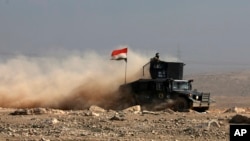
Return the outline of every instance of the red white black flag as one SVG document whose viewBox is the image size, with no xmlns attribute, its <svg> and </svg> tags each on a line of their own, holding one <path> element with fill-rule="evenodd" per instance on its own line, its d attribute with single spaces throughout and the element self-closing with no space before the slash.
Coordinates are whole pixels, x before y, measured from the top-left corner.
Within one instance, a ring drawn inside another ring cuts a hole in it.
<svg viewBox="0 0 250 141">
<path fill-rule="evenodd" d="M 111 59 L 114 60 L 123 60 L 127 61 L 127 54 L 128 48 L 122 48 L 124 49 L 113 50 L 111 54 Z"/>
</svg>

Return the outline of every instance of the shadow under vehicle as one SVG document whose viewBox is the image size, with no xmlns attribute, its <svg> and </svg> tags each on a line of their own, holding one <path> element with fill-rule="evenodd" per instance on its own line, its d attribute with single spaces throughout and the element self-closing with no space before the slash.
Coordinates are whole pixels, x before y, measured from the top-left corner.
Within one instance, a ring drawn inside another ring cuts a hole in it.
<svg viewBox="0 0 250 141">
<path fill-rule="evenodd" d="M 145 79 L 147 78 L 137 80 L 126 84 L 121 85 L 119 91 L 125 96 L 130 99 L 133 105 L 140 105 L 146 107 L 149 109 L 160 110 L 164 109 L 169 108 L 175 111 L 181 111 L 179 112 L 186 111 L 192 109 L 201 112 L 208 110 L 210 105 L 210 93 L 199 92 L 196 90 L 192 90 L 192 84 L 193 80 L 183 80 L 183 68 L 185 64 L 181 62 L 168 62 L 157 60 L 150 59 L 152 60 L 143 66 L 143 76 L 145 76 L 145 70 L 149 70 L 148 72 L 151 78 Z"/>
</svg>

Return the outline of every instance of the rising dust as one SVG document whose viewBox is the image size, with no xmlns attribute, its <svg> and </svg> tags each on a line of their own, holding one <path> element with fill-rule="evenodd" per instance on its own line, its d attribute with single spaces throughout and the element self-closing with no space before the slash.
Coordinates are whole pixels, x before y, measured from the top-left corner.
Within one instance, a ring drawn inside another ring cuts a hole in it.
<svg viewBox="0 0 250 141">
<path fill-rule="evenodd" d="M 95 104 L 104 107 L 109 107 L 116 102 L 118 95 L 117 91 L 120 85 L 124 83 L 125 73 L 125 60 L 118 61 L 110 60 L 109 55 L 103 56 L 93 52 L 87 52 L 80 55 L 69 55 L 63 59 L 54 57 L 38 57 L 18 56 L 12 57 L 0 63 L 0 107 L 13 108 L 26 108 L 43 107 L 48 108 L 71 109 L 83 109 Z M 127 73 L 127 82 L 133 81 L 142 77 L 142 66 L 149 61 L 150 58 L 129 50 L 128 56 Z"/>
</svg>

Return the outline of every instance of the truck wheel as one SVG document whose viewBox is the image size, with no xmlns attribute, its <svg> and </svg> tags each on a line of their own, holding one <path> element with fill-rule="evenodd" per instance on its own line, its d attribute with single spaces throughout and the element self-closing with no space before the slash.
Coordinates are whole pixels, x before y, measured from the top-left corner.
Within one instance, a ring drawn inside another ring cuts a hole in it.
<svg viewBox="0 0 250 141">
<path fill-rule="evenodd" d="M 184 98 L 180 97 L 176 99 L 174 104 L 173 109 L 175 111 L 182 112 L 186 111 L 190 108 L 189 105 L 188 101 Z"/>
<path fill-rule="evenodd" d="M 198 112 L 205 112 L 210 108 L 208 107 L 200 107 L 202 108 L 198 107 L 196 107 L 192 109 Z"/>
</svg>

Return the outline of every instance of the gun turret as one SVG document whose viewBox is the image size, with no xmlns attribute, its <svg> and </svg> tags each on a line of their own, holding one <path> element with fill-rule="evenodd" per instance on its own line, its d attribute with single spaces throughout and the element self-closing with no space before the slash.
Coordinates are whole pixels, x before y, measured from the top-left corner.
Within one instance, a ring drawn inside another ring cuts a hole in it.
<svg viewBox="0 0 250 141">
<path fill-rule="evenodd" d="M 143 76 L 144 74 L 144 69 L 147 68 L 148 68 L 147 66 L 149 65 L 149 69 L 150 77 L 153 79 L 164 78 L 179 79 L 179 80 L 183 79 L 183 69 L 185 64 L 181 62 L 168 62 L 157 60 L 151 60 L 151 61 L 143 66 Z"/>
</svg>

